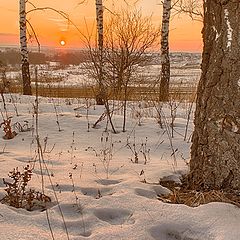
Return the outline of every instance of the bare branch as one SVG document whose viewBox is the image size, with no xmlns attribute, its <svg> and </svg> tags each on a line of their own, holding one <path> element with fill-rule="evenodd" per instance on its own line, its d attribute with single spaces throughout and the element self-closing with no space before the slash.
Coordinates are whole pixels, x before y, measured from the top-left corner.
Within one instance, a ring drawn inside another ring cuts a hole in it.
<svg viewBox="0 0 240 240">
<path fill-rule="evenodd" d="M 114 15 L 116 15 L 116 13 L 115 13 L 105 6 L 103 8 L 105 9 L 110 13 Z"/>
<path fill-rule="evenodd" d="M 86 41 L 86 37 L 81 31 L 78 27 L 70 18 L 68 14 L 63 11 L 55 9 L 56 8 L 48 7 L 36 7 L 38 8 L 34 8 L 28 11 L 27 10 L 27 14 L 28 14 L 35 11 L 43 11 L 47 10 L 52 11 L 58 14 L 68 21 L 68 23 L 72 24 L 77 31 L 78 31 L 82 38 L 83 37 Z"/>
<path fill-rule="evenodd" d="M 38 47 L 38 52 L 40 52 L 40 43 L 35 31 L 31 23 L 27 20 L 26 21 L 29 25 L 34 35 L 35 40 L 37 41 Z"/>
<path fill-rule="evenodd" d="M 30 4 L 33 8 L 37 8 L 33 3 L 27 0 L 26 1 L 26 3 Z"/>
<path fill-rule="evenodd" d="M 183 13 L 188 15 L 192 20 L 197 21 L 203 22 L 203 7 L 202 2 L 199 1 L 201 0 L 178 0 L 174 7 L 173 6 L 173 10 L 175 10 L 175 14 L 173 15 L 177 15 Z"/>
</svg>

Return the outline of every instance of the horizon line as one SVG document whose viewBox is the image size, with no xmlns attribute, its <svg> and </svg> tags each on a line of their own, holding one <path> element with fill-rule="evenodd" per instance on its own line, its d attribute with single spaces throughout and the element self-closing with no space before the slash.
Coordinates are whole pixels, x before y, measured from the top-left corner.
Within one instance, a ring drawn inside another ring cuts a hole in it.
<svg viewBox="0 0 240 240">
<path fill-rule="evenodd" d="M 40 50 L 43 49 L 62 50 L 86 50 L 85 48 L 75 47 L 57 47 L 45 45 L 41 46 L 40 45 Z M 202 53 L 202 51 L 186 50 L 170 50 L 170 53 Z M 0 48 L 19 48 L 21 47 L 17 44 L 1 44 L 0 42 Z M 34 49 L 38 50 L 38 46 L 28 46 L 28 49 L 32 50 Z"/>
</svg>

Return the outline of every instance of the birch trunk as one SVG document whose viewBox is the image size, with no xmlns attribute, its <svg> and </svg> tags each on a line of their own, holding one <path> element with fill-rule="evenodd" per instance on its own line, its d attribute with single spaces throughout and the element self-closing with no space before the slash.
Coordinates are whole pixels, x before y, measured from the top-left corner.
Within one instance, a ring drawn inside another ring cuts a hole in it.
<svg viewBox="0 0 240 240">
<path fill-rule="evenodd" d="M 19 4 L 19 10 L 20 22 L 19 20 L 20 26 L 20 48 L 21 58 L 22 72 L 23 90 L 23 94 L 26 95 L 31 95 L 31 88 L 30 73 L 29 68 L 28 51 L 27 46 L 26 27 L 26 4 L 25 0 L 20 0 Z"/>
<path fill-rule="evenodd" d="M 98 41 L 99 59 L 99 71 L 98 75 L 99 87 L 99 92 L 98 92 L 96 97 L 96 101 L 98 105 L 103 105 L 104 103 L 104 98 L 103 79 L 103 7 L 102 0 L 96 0 L 96 17 L 97 23 Z"/>
<path fill-rule="evenodd" d="M 99 60 L 99 69 L 98 75 L 99 87 L 99 91 L 96 96 L 96 103 L 99 105 L 104 105 L 107 113 L 108 120 L 114 133 L 116 133 L 116 131 L 113 124 L 110 109 L 108 99 L 107 99 L 103 83 L 103 7 L 102 0 L 96 0 L 96 16 L 97 24 L 98 40 Z"/>
<path fill-rule="evenodd" d="M 161 64 L 160 85 L 159 101 L 167 101 L 169 96 L 169 90 L 170 70 L 169 47 L 169 26 L 171 10 L 171 0 L 164 0 L 163 5 L 162 27 L 161 30 Z"/>
<path fill-rule="evenodd" d="M 240 1 L 232 0 L 206 0 L 204 3 L 204 21 L 203 36 L 204 44 L 201 79 L 198 87 L 195 117 L 195 128 L 192 141 L 190 168 L 190 174 L 188 180 L 191 188 L 204 189 L 223 189 L 227 188 L 236 189 L 240 189 L 240 24 Z"/>
</svg>

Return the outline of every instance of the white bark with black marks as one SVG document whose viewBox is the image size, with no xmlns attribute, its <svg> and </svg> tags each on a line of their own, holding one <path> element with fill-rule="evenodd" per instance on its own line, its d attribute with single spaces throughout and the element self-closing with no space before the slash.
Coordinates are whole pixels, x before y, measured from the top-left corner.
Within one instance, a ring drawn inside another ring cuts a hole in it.
<svg viewBox="0 0 240 240">
<path fill-rule="evenodd" d="M 19 5 L 19 15 L 20 21 L 19 19 L 20 31 L 20 48 L 21 56 L 22 72 L 23 90 L 23 94 L 26 95 L 31 95 L 31 90 L 30 73 L 29 68 L 28 51 L 27 42 L 26 29 L 27 31 L 26 22 L 26 1 L 24 0 L 20 0 Z"/>
<path fill-rule="evenodd" d="M 161 63 L 162 69 L 161 67 L 160 84 L 160 93 L 159 100 L 162 101 L 167 101 L 169 96 L 169 89 L 170 73 L 170 69 L 169 48 L 169 27 L 170 23 L 171 7 L 171 0 L 164 0 L 163 5 L 162 25 L 161 32 Z"/>
<path fill-rule="evenodd" d="M 103 47 L 103 5 L 102 0 L 96 0 L 96 17 L 97 23 L 98 39 L 98 45 L 99 49 L 102 49 Z"/>
<path fill-rule="evenodd" d="M 114 133 L 116 133 L 116 131 L 113 124 L 112 119 L 109 103 L 108 101 L 104 87 L 103 78 L 103 31 L 103 5 L 102 0 L 96 0 L 96 18 L 97 22 L 98 42 L 98 56 L 99 60 L 98 67 L 97 72 L 98 70 L 98 80 L 99 90 L 97 94 L 96 95 L 96 103 L 99 105 L 104 105 L 107 113 L 108 121 L 109 121 L 111 126 Z"/>
<path fill-rule="evenodd" d="M 99 90 L 96 96 L 96 101 L 98 105 L 103 105 L 104 103 L 105 93 L 104 95 L 103 78 L 103 5 L 102 0 L 96 0 L 96 18 L 97 24 L 98 42 L 98 48 L 99 52 L 98 54 L 99 60 L 98 79 Z"/>
</svg>

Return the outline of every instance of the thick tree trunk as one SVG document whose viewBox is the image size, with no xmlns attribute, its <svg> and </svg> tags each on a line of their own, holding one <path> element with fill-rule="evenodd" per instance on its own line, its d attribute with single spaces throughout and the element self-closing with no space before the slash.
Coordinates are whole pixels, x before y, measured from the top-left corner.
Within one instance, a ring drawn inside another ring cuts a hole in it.
<svg viewBox="0 0 240 240">
<path fill-rule="evenodd" d="M 28 52 L 27 46 L 26 27 L 26 5 L 25 0 L 20 0 L 19 4 L 19 10 L 20 22 L 19 20 L 20 26 L 20 48 L 21 56 L 22 72 L 23 90 L 23 94 L 26 95 L 31 95 L 31 88 L 30 73 L 29 69 Z"/>
<path fill-rule="evenodd" d="M 96 17 L 97 23 L 98 41 L 99 59 L 99 63 L 98 82 L 99 87 L 98 85 L 99 90 L 96 95 L 96 101 L 98 105 L 103 105 L 104 103 L 104 96 L 103 77 L 103 7 L 102 0 L 96 0 Z"/>
<path fill-rule="evenodd" d="M 170 70 L 169 47 L 169 27 L 171 8 L 171 0 L 164 0 L 163 5 L 162 27 L 161 30 L 161 66 L 160 83 L 160 87 L 159 100 L 162 101 L 167 101 L 169 96 L 169 90 Z"/>
<path fill-rule="evenodd" d="M 203 33 L 204 45 L 202 65 L 202 74 L 197 93 L 197 102 L 195 116 L 195 128 L 192 141 L 189 182 L 191 188 L 204 189 L 222 189 L 227 188 L 240 189 L 240 23 L 240 1 L 232 0 L 206 0 L 204 3 L 204 24 Z"/>
</svg>

